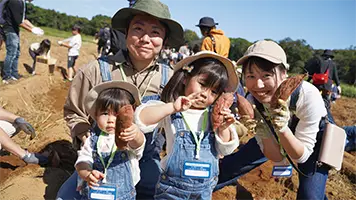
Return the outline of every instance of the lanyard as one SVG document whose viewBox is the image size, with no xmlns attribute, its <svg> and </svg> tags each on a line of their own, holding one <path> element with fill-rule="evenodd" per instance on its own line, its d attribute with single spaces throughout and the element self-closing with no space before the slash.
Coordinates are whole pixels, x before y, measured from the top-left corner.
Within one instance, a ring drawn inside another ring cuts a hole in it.
<svg viewBox="0 0 356 200">
<path fill-rule="evenodd" d="M 117 148 L 115 144 L 115 142 L 112 146 L 110 154 L 110 157 L 107 164 L 105 164 L 105 160 L 104 162 L 102 155 L 100 151 L 100 148 L 97 148 L 97 152 L 99 156 L 99 158 L 101 162 L 104 167 L 104 172 L 105 176 L 103 180 L 103 183 L 107 182 L 106 181 L 106 173 L 108 168 L 112 162 L 114 158 L 115 154 L 117 150 Z M 97 146 L 100 147 L 101 147 L 101 139 L 102 137 L 100 136 L 107 135 L 103 132 L 101 132 L 98 139 Z"/>
<path fill-rule="evenodd" d="M 147 93 L 148 88 L 150 85 L 154 77 L 157 72 L 154 68 L 153 70 L 155 70 L 155 74 L 154 72 L 153 74 L 149 80 L 149 81 L 144 91 L 141 95 L 142 97 L 145 96 L 146 91 Z M 123 80 L 126 82 L 127 82 L 127 77 L 123 69 L 123 65 L 122 64 L 119 66 L 121 75 Z M 141 83 L 140 86 L 141 86 L 147 77 L 147 75 Z M 149 70 L 148 75 L 150 72 Z M 140 88 L 139 86 L 138 88 Z"/>
<path fill-rule="evenodd" d="M 200 150 L 201 142 L 203 138 L 204 134 L 204 132 L 206 129 L 208 116 L 208 112 L 207 109 L 206 109 L 203 114 L 204 115 L 203 122 L 201 128 L 201 130 L 199 134 L 199 139 L 198 137 L 191 129 L 184 116 L 182 112 L 182 115 L 183 119 L 187 127 L 192 134 L 195 142 L 196 144 L 196 154 L 195 158 L 198 160 L 200 157 Z"/>
</svg>

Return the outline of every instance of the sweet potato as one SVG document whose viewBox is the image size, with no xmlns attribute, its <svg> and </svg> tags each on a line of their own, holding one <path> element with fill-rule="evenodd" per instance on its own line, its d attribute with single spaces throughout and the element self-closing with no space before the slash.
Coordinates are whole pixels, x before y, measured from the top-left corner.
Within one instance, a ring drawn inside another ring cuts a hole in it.
<svg viewBox="0 0 356 200">
<path fill-rule="evenodd" d="M 240 116 L 247 115 L 252 119 L 254 118 L 254 109 L 252 105 L 247 99 L 242 96 L 238 94 L 237 95 L 237 105 L 238 113 Z"/>
<path fill-rule="evenodd" d="M 134 112 L 132 105 L 126 105 L 122 107 L 118 110 L 116 122 L 115 138 L 115 142 L 119 150 L 125 150 L 127 147 L 127 142 L 123 141 L 119 138 L 120 134 L 121 133 L 127 128 L 128 128 L 132 125 Z"/>
<path fill-rule="evenodd" d="M 222 124 L 224 120 L 223 115 L 220 114 L 220 112 L 224 110 L 226 108 L 230 108 L 233 102 L 234 98 L 232 93 L 223 93 L 216 101 L 213 108 L 212 114 L 212 118 L 213 130 L 215 130 Z"/>
<path fill-rule="evenodd" d="M 278 104 L 278 99 L 282 99 L 282 100 L 286 101 L 298 86 L 302 83 L 303 79 L 308 75 L 306 74 L 300 74 L 295 76 L 294 76 L 287 79 L 281 83 L 277 90 L 272 98 L 271 103 L 271 108 L 276 108 Z"/>
</svg>

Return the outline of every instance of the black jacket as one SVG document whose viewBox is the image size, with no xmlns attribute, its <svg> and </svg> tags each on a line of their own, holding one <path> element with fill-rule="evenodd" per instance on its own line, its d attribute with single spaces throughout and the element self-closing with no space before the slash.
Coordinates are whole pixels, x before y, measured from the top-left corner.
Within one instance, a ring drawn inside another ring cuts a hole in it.
<svg viewBox="0 0 356 200">
<path fill-rule="evenodd" d="M 25 14 L 24 12 L 24 8 L 25 4 L 24 0 L 9 0 L 7 3 L 7 4 L 4 9 L 4 17 L 5 23 L 3 27 L 4 32 L 14 32 L 19 35 L 19 25 L 23 22 Z"/>
<path fill-rule="evenodd" d="M 328 81 L 326 84 L 320 85 L 316 85 L 314 84 L 319 90 L 324 89 L 330 91 L 331 91 L 332 86 L 332 82 L 333 80 L 338 87 L 340 84 L 336 66 L 334 62 L 331 58 L 321 57 L 314 57 L 306 63 L 305 68 L 308 71 L 309 75 L 308 81 L 312 80 L 312 75 L 315 73 L 319 74 L 320 73 L 325 73 L 328 68 L 329 72 L 328 77 Z"/>
</svg>

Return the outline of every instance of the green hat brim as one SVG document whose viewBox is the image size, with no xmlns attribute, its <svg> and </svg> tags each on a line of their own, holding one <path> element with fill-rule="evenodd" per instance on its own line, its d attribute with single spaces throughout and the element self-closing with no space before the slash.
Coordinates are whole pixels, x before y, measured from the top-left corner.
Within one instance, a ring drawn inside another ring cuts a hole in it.
<svg viewBox="0 0 356 200">
<path fill-rule="evenodd" d="M 179 46 L 183 44 L 184 42 L 184 38 L 183 29 L 181 25 L 175 21 L 170 19 L 158 17 L 151 13 L 136 9 L 132 8 L 123 8 L 118 11 L 112 18 L 112 27 L 126 34 L 126 30 L 129 24 L 128 24 L 130 19 L 137 15 L 150 15 L 158 19 L 161 23 L 165 24 L 168 28 L 169 29 L 167 33 L 169 34 L 167 40 L 167 45 L 172 46 Z"/>
</svg>

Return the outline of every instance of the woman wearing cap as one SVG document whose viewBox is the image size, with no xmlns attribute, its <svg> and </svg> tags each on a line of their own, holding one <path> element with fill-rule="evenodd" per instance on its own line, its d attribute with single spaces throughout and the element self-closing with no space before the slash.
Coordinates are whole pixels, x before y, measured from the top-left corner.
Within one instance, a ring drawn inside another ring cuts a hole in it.
<svg viewBox="0 0 356 200">
<path fill-rule="evenodd" d="M 127 51 L 122 52 L 126 61 L 119 63 L 115 63 L 108 65 L 108 63 L 100 64 L 96 60 L 91 62 L 85 67 L 80 68 L 77 74 L 73 80 L 69 92 L 64 108 L 64 115 L 71 132 L 74 144 L 78 149 L 81 143 L 85 141 L 88 135 L 92 120 L 88 117 L 88 113 L 83 104 L 84 98 L 91 88 L 107 80 L 122 80 L 130 82 L 137 86 L 142 97 L 142 102 L 152 99 L 159 99 L 160 90 L 168 81 L 173 72 L 168 66 L 156 62 L 163 45 L 177 46 L 183 44 L 183 30 L 180 24 L 170 18 L 168 7 L 164 4 L 157 0 L 139 0 L 132 7 L 120 9 L 112 19 L 112 27 L 126 33 Z M 162 136 L 152 141 L 153 133 L 145 133 L 146 144 L 142 159 L 140 160 L 141 180 L 136 187 L 138 199 L 153 199 L 154 189 L 160 172 L 159 161 L 160 159 L 159 154 L 163 144 L 163 140 Z M 65 182 L 58 193 L 58 199 L 73 199 L 73 193 L 69 192 L 72 184 L 76 184 L 76 175 L 74 174 Z M 107 66 L 111 69 L 105 72 L 101 66 Z"/>
<path fill-rule="evenodd" d="M 322 98 L 318 90 L 311 84 L 305 81 L 300 85 L 287 101 L 280 100 L 276 109 L 269 109 L 272 97 L 281 83 L 287 79 L 287 71 L 289 67 L 284 50 L 275 42 L 262 40 L 257 42 L 249 47 L 244 56 L 238 60 L 237 65 L 242 65 L 243 76 L 245 80 L 245 84 L 250 94 L 248 98 L 254 104 L 264 119 L 269 125 L 264 132 L 257 131 L 256 137 L 250 140 L 240 151 L 233 155 L 225 157 L 220 165 L 221 175 L 221 184 L 219 188 L 230 181 L 247 172 L 265 161 L 264 155 L 275 163 L 272 173 L 275 176 L 291 175 L 292 168 L 286 160 L 287 155 L 296 162 L 298 163 L 299 174 L 299 186 L 297 195 L 297 199 L 324 199 L 325 195 L 325 187 L 328 176 L 328 167 L 324 165 L 317 165 L 317 161 L 320 148 L 322 130 L 324 125 L 323 121 L 323 117 L 327 115 Z M 257 148 L 256 139 L 262 153 Z M 289 116 L 293 113 L 293 117 Z M 278 136 L 278 140 L 274 139 Z"/>
</svg>

